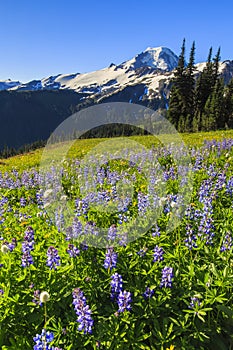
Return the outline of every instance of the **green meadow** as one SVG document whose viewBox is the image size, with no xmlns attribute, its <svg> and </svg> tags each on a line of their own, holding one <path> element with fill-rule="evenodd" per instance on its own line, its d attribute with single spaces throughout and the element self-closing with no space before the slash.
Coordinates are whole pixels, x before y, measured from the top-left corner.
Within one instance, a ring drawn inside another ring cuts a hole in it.
<svg viewBox="0 0 233 350">
<path fill-rule="evenodd" d="M 5 159 L 0 159 L 0 348 L 4 350 L 52 349 L 57 350 L 101 349 L 120 350 L 194 350 L 198 349 L 229 350 L 233 348 L 233 261 L 232 257 L 233 213 L 233 130 L 193 134 L 181 134 L 184 145 L 178 150 L 174 144 L 164 146 L 153 136 L 128 137 L 125 145 L 133 143 L 133 153 L 128 152 L 127 159 L 119 158 L 108 159 L 105 153 L 109 145 L 117 145 L 120 139 L 89 139 L 77 140 L 68 151 L 65 161 L 58 168 L 52 158 L 69 148 L 67 143 L 51 145 L 48 154 L 49 167 L 43 175 L 39 170 L 43 149 Z M 87 163 L 81 161 L 103 142 L 99 159 L 94 152 Z M 163 135 L 167 143 L 173 139 Z"/>
</svg>

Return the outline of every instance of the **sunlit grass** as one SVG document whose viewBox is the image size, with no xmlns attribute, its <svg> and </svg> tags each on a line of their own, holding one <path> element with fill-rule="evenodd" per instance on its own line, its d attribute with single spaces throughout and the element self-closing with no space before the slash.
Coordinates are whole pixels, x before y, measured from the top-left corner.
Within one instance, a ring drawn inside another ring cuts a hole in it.
<svg viewBox="0 0 233 350">
<path fill-rule="evenodd" d="M 42 154 L 44 149 L 43 148 L 24 154 L 15 156 L 7 159 L 0 159 L 0 171 L 5 171 L 9 170 L 13 167 L 22 170 L 26 168 L 30 168 L 39 166 L 41 159 Z M 210 140 L 214 139 L 218 141 L 222 140 L 225 138 L 233 138 L 233 130 L 220 130 L 222 131 L 217 131 L 194 133 L 185 133 L 179 135 L 185 144 L 190 147 L 194 146 L 199 147 L 203 144 L 205 140 Z M 110 139 L 104 138 L 76 140 L 70 149 L 67 155 L 68 158 L 82 158 L 86 154 L 92 149 L 100 143 Z M 135 136 L 127 137 L 127 139 L 135 141 L 148 148 L 159 145 L 159 140 L 154 136 L 148 135 L 150 136 Z M 54 144 L 54 152 L 58 151 L 57 147 L 63 147 L 67 143 L 63 143 L 58 146 Z M 117 140 L 120 138 L 112 138 L 111 140 Z M 166 134 L 162 137 L 166 140 Z"/>
</svg>

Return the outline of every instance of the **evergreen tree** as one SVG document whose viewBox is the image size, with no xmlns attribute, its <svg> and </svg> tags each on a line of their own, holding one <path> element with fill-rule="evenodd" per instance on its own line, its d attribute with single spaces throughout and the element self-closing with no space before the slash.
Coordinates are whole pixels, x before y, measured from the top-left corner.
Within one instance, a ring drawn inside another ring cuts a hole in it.
<svg viewBox="0 0 233 350">
<path fill-rule="evenodd" d="M 184 106 L 183 101 L 184 94 L 183 93 L 184 89 L 185 65 L 185 39 L 183 39 L 182 47 L 181 48 L 181 52 L 179 56 L 178 64 L 174 73 L 174 78 L 172 82 L 172 86 L 170 94 L 170 99 L 169 106 L 168 117 L 171 123 L 177 128 L 178 126 L 181 115 L 183 115 Z"/>
<path fill-rule="evenodd" d="M 195 71 L 194 61 L 195 51 L 195 42 L 193 42 L 191 49 L 188 66 L 186 68 L 185 63 L 185 38 L 181 48 L 181 53 L 179 57 L 178 65 L 175 71 L 174 76 L 173 84 L 171 92 L 168 115 L 169 115 L 169 119 L 175 126 L 180 131 L 191 131 L 192 127 L 192 122 L 194 115 L 194 95 L 195 79 L 194 75 Z"/>
<path fill-rule="evenodd" d="M 193 42 L 190 53 L 189 62 L 186 69 L 186 76 L 184 89 L 185 99 L 184 104 L 185 102 L 185 111 L 184 113 L 186 117 L 186 127 L 187 131 L 191 131 L 194 115 L 194 103 L 195 83 L 195 42 Z"/>
<path fill-rule="evenodd" d="M 224 82 L 222 78 L 217 78 L 214 89 L 213 94 L 213 98 L 211 114 L 212 112 L 216 122 L 216 129 L 224 129 L 225 127 L 226 121 L 224 111 Z"/>
<path fill-rule="evenodd" d="M 201 130 L 203 125 L 205 125 L 205 120 L 203 120 L 203 114 L 204 108 L 207 108 L 206 104 L 209 97 L 212 91 L 213 87 L 213 74 L 214 70 L 212 60 L 212 46 L 209 51 L 207 62 L 205 67 L 199 76 L 196 83 L 195 94 L 195 121 L 194 121 L 198 130 L 197 131 Z M 210 102 L 209 100 L 208 105 Z"/>
<path fill-rule="evenodd" d="M 218 78 L 215 84 L 213 91 L 210 95 L 207 101 L 205 106 L 204 111 L 205 118 L 203 118 L 203 129 L 206 131 L 215 130 L 219 128 L 221 129 L 225 127 L 224 106 L 224 86 L 223 79 L 219 78 Z"/>
<path fill-rule="evenodd" d="M 178 83 L 181 83 L 185 72 L 185 39 L 184 37 L 181 49 L 181 53 L 180 53 L 177 67 L 174 74 L 176 79 L 177 84 Z"/>
<path fill-rule="evenodd" d="M 178 128 L 179 120 L 181 116 L 182 106 L 182 97 L 180 93 L 180 90 L 176 86 L 175 83 L 172 87 L 170 95 L 170 100 L 169 104 L 168 117 L 169 121 L 176 127 L 174 128 Z"/>
<path fill-rule="evenodd" d="M 223 108 L 224 110 L 223 115 L 224 113 L 225 126 L 229 128 L 233 128 L 233 78 L 232 78 L 224 90 L 224 106 Z"/>
<path fill-rule="evenodd" d="M 219 74 L 218 73 L 219 69 L 220 57 L 220 47 L 219 47 L 216 55 L 213 59 L 213 84 L 214 86 L 216 82 Z"/>
</svg>

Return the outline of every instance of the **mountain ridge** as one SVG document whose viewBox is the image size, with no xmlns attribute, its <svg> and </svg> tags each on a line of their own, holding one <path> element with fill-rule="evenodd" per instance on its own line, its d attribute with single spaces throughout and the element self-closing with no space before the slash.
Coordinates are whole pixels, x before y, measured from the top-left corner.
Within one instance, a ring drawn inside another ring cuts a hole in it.
<svg viewBox="0 0 233 350">
<path fill-rule="evenodd" d="M 20 147 L 24 144 L 47 139 L 53 130 L 64 120 L 72 114 L 84 108 L 100 103 L 125 102 L 143 105 L 154 110 L 159 110 L 164 112 L 168 109 L 169 97 L 174 70 L 178 62 L 178 57 L 170 49 L 163 47 L 153 48 L 149 47 L 131 59 L 117 65 L 113 63 L 103 69 L 88 73 L 79 73 L 59 74 L 22 84 L 17 81 L 7 80 L 0 82 L 0 130 L 0 150 L 6 145 L 10 147 Z M 219 64 L 219 72 L 227 84 L 233 76 L 233 60 L 225 60 Z M 207 63 L 196 63 L 196 75 L 200 74 Z"/>
<path fill-rule="evenodd" d="M 148 99 L 152 99 L 158 94 L 161 84 L 169 86 L 174 70 L 178 63 L 178 57 L 173 51 L 164 46 L 154 47 L 149 47 L 132 58 L 117 65 L 113 63 L 102 69 L 86 73 L 78 73 L 58 74 L 54 76 L 45 77 L 40 80 L 33 80 L 26 83 L 21 83 L 18 81 L 0 81 L 0 91 L 4 90 L 13 91 L 32 91 L 55 90 L 69 90 L 84 94 L 82 100 L 95 97 L 98 100 L 119 92 L 130 86 L 145 84 Z M 219 71 L 223 76 L 226 84 L 233 76 L 233 60 L 226 60 L 220 63 Z M 196 64 L 197 75 L 203 69 L 206 63 L 202 62 Z"/>
</svg>

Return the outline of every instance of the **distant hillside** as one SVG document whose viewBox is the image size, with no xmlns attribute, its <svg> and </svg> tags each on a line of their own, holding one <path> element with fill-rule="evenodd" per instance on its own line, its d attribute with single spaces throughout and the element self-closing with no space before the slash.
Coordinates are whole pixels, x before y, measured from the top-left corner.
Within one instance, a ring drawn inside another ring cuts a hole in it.
<svg viewBox="0 0 233 350">
<path fill-rule="evenodd" d="M 0 132 L 0 150 L 5 146 L 17 148 L 27 143 L 31 143 L 40 140 L 46 140 L 54 129 L 65 119 L 72 114 L 72 108 L 78 104 L 82 95 L 72 91 L 38 91 L 28 92 L 2 91 L 0 94 L 0 121 L 1 125 Z"/>
<path fill-rule="evenodd" d="M 68 90 L 46 91 L 0 91 L 0 151 L 6 147 L 11 148 L 18 148 L 26 144 L 30 144 L 40 140 L 47 140 L 56 127 L 65 119 L 75 112 L 81 109 L 92 105 L 96 103 L 123 102 L 128 102 L 129 98 L 133 103 L 137 103 L 154 109 L 165 108 L 165 103 L 164 99 L 156 99 L 152 101 L 146 98 L 142 99 L 138 102 L 138 98 L 144 90 L 144 85 L 137 85 L 126 87 L 121 91 L 109 96 L 104 97 L 100 102 L 90 97 L 83 102 L 83 94 Z"/>
</svg>

